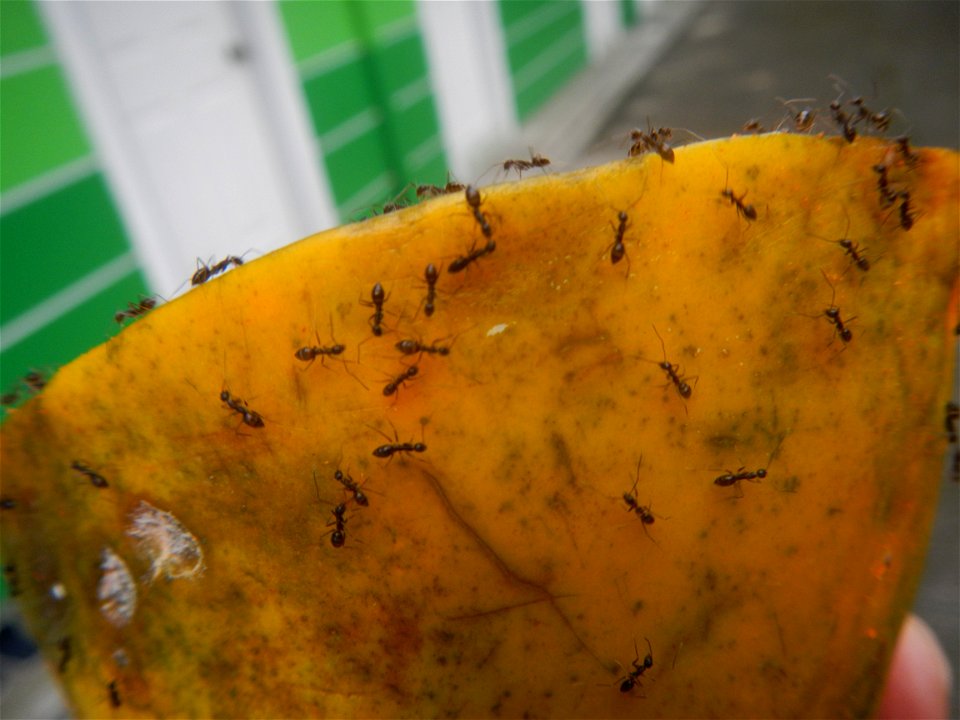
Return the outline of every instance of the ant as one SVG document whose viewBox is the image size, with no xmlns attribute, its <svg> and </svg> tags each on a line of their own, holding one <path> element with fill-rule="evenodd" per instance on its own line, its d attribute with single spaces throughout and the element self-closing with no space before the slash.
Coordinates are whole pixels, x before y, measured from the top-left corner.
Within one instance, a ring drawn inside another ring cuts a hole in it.
<svg viewBox="0 0 960 720">
<path fill-rule="evenodd" d="M 109 485 L 106 479 L 82 463 L 76 460 L 71 463 L 71 468 L 88 477 L 91 482 L 95 487 L 102 488 L 107 488 Z"/>
<path fill-rule="evenodd" d="M 31 370 L 24 376 L 23 381 L 33 393 L 38 393 L 44 389 L 47 383 L 47 382 L 42 373 L 36 370 Z"/>
<path fill-rule="evenodd" d="M 383 396 L 389 396 L 394 395 L 406 381 L 411 379 L 418 374 L 418 365 L 412 365 L 385 385 L 383 389 Z"/>
<path fill-rule="evenodd" d="M 345 474 L 338 468 L 334 474 L 334 479 L 341 483 L 346 489 L 353 493 L 354 500 L 359 505 L 365 507 L 369 507 L 369 502 L 367 497 L 363 492 L 360 485 L 357 484 L 349 474 Z"/>
<path fill-rule="evenodd" d="M 136 305 L 128 301 L 128 309 L 116 312 L 114 318 L 118 324 L 122 324 L 127 319 L 131 319 L 139 316 L 154 308 L 157 302 L 155 298 L 149 297 L 143 299 Z"/>
<path fill-rule="evenodd" d="M 908 136 L 901 136 L 895 139 L 896 149 L 907 164 L 911 166 L 915 165 L 920 159 L 919 155 L 910 150 L 910 140 Z"/>
<path fill-rule="evenodd" d="M 839 100 L 833 100 L 830 105 L 831 115 L 834 121 L 841 129 L 845 140 L 849 143 L 853 143 L 856 138 L 857 134 L 854 128 L 855 122 L 852 117 L 842 110 Z"/>
<path fill-rule="evenodd" d="M 641 665 L 638 648 L 635 640 L 635 660 L 632 661 L 633 669 L 625 676 L 620 679 L 620 693 L 627 693 L 631 691 L 640 683 L 640 679 L 646 671 L 653 666 L 652 647 L 650 644 L 649 639 L 645 638 L 648 645 L 648 651 Z"/>
<path fill-rule="evenodd" d="M 635 128 L 631 131 L 630 136 L 633 143 L 628 152 L 628 157 L 635 157 L 649 151 L 654 151 L 665 161 L 673 164 L 675 159 L 674 149 L 667 141 L 672 138 L 672 130 L 668 128 L 653 129 L 648 120 L 648 133 Z"/>
<path fill-rule="evenodd" d="M 805 132 L 811 129 L 815 123 L 817 114 L 815 110 L 808 106 L 803 108 L 799 111 L 795 111 L 794 104 L 799 103 L 813 101 L 813 98 L 801 98 L 789 100 L 784 100 L 781 98 L 777 98 L 789 113 L 796 132 Z M 780 126 L 784 123 L 781 121 Z"/>
<path fill-rule="evenodd" d="M 851 258 L 859 269 L 867 272 L 870 268 L 870 264 L 867 258 L 860 254 L 860 246 L 845 237 L 837 241 L 837 242 Z"/>
<path fill-rule="evenodd" d="M 945 407 L 946 412 L 945 419 L 945 428 L 948 434 L 948 440 L 950 444 L 957 444 L 958 440 L 956 421 L 960 418 L 960 406 L 950 400 Z"/>
<path fill-rule="evenodd" d="M 345 345 L 336 342 L 331 346 L 305 346 L 298 349 L 294 354 L 295 358 L 305 362 L 309 362 L 305 369 L 309 368 L 318 357 L 320 357 L 322 365 L 326 356 L 334 356 L 341 355 L 346 349 Z M 333 333 L 332 316 L 330 321 L 331 329 L 331 338 Z M 317 333 L 317 343 L 321 342 Z"/>
<path fill-rule="evenodd" d="M 898 193 L 892 190 L 889 186 L 889 174 L 888 176 L 889 166 L 885 163 L 873 165 L 872 169 L 878 176 L 877 185 L 878 191 L 881 197 L 881 207 L 888 207 L 894 203 L 898 197 Z"/>
<path fill-rule="evenodd" d="M 470 264 L 483 257 L 492 253 L 496 248 L 496 244 L 494 240 L 490 239 L 483 248 L 471 250 L 466 256 L 460 256 L 450 263 L 447 269 L 449 273 L 457 273 L 467 268 Z"/>
<path fill-rule="evenodd" d="M 752 204 L 745 205 L 743 201 L 748 193 L 744 192 L 739 198 L 734 194 L 733 190 L 728 187 L 721 191 L 721 196 L 730 201 L 730 203 L 736 207 L 738 215 L 742 215 L 746 220 L 751 221 L 756 220 L 758 216 L 756 210 Z"/>
<path fill-rule="evenodd" d="M 910 193 L 907 191 L 901 191 L 898 196 L 901 200 L 899 208 L 899 217 L 901 227 L 905 230 L 910 230 L 913 226 L 915 217 L 915 213 L 911 211 L 910 200 Z"/>
<path fill-rule="evenodd" d="M 375 310 L 368 320 L 374 335 L 380 337 L 383 333 L 383 329 L 382 325 L 384 314 L 383 309 L 383 305 L 389 296 L 385 294 L 382 284 L 378 280 L 373 287 L 371 293 L 371 302 L 361 300 L 360 304 L 366 307 L 374 307 Z"/>
<path fill-rule="evenodd" d="M 331 532 L 331 545 L 336 548 L 341 548 L 344 544 L 346 539 L 345 526 L 347 521 L 344 516 L 346 511 L 346 503 L 340 503 L 334 507 L 333 511 L 334 519 L 327 523 L 327 527 L 334 526 L 335 529 Z M 313 476 L 318 503 L 323 501 L 320 498 L 319 487 L 316 478 L 316 472 L 314 471 Z"/>
<path fill-rule="evenodd" d="M 419 352 L 422 356 L 423 353 L 433 354 L 441 356 L 447 356 L 450 352 L 450 346 L 440 346 L 435 343 L 431 345 L 424 344 L 414 339 L 404 339 L 395 344 L 396 349 L 400 351 L 403 355 L 412 355 Z"/>
<path fill-rule="evenodd" d="M 692 393 L 692 388 L 683 376 L 680 375 L 680 366 L 672 364 L 666 360 L 665 347 L 664 341 L 654 326 L 652 327 L 660 342 L 664 358 L 662 362 L 657 363 L 660 368 L 666 373 L 670 381 L 676 386 L 678 394 L 684 399 L 688 399 Z"/>
<path fill-rule="evenodd" d="M 743 492 L 739 482 L 743 481 L 758 482 L 767 476 L 767 470 L 763 468 L 753 471 L 745 471 L 745 467 L 740 467 L 736 473 L 728 471 L 714 479 L 714 484 L 723 487 L 736 486 L 738 493 L 736 497 L 743 497 Z"/>
<path fill-rule="evenodd" d="M 61 655 L 58 665 L 58 672 L 62 674 L 66 671 L 68 665 L 72 657 L 71 637 L 65 636 L 58 641 L 57 646 L 60 651 Z"/>
<path fill-rule="evenodd" d="M 8 563 L 3 566 L 4 579 L 5 578 L 7 584 L 10 597 L 16 597 L 22 595 L 22 590 L 19 584 L 19 578 L 16 565 L 12 563 Z"/>
<path fill-rule="evenodd" d="M 427 294 L 424 303 L 424 313 L 427 317 L 431 317 L 435 310 L 436 288 L 436 284 L 439 278 L 439 272 L 433 263 L 428 263 L 424 272 L 424 278 L 427 284 Z"/>
<path fill-rule="evenodd" d="M 855 122 L 859 122 L 865 120 L 870 124 L 879 132 L 885 132 L 889 127 L 891 119 L 890 114 L 886 111 L 874 112 L 865 106 L 863 97 L 859 96 L 849 101 L 849 104 L 857 108 L 857 117 Z"/>
<path fill-rule="evenodd" d="M 392 459 L 392 456 L 397 453 L 422 453 L 426 451 L 427 447 L 423 442 L 411 443 L 410 442 L 400 443 L 396 433 L 396 429 L 394 429 L 394 438 L 397 442 L 382 445 L 376 448 L 372 453 L 375 457 Z M 390 438 L 385 434 L 384 437 Z M 377 432 L 383 433 L 377 429 Z"/>
<path fill-rule="evenodd" d="M 232 397 L 229 391 L 223 390 L 220 394 L 220 399 L 230 408 L 242 416 L 242 422 L 253 428 L 260 428 L 264 427 L 264 422 L 261 416 L 257 412 L 250 410 L 245 401 Z"/>
<path fill-rule="evenodd" d="M 654 523 L 656 516 L 652 513 L 651 506 L 640 506 L 636 490 L 639 479 L 640 468 L 642 463 L 642 454 L 638 462 L 635 481 L 629 493 L 623 493 L 623 499 L 627 506 L 627 512 L 633 512 L 640 518 L 644 532 L 651 541 L 656 542 L 653 538 L 649 536 L 646 526 Z"/>
<path fill-rule="evenodd" d="M 840 246 L 853 262 L 860 270 L 866 272 L 871 268 L 870 262 L 863 254 L 859 245 L 846 237 L 833 241 L 829 241 L 824 238 L 819 238 L 828 242 L 834 242 Z M 849 218 L 847 218 L 847 225 L 843 235 L 846 235 L 850 225 Z"/>
<path fill-rule="evenodd" d="M 346 537 L 345 529 L 346 521 L 344 515 L 346 511 L 346 507 L 345 503 L 339 503 L 333 510 L 334 520 L 326 524 L 329 526 L 334 525 L 335 529 L 331 534 L 331 545 L 336 548 L 340 548 L 344 545 Z"/>
<path fill-rule="evenodd" d="M 524 160 L 507 159 L 503 164 L 503 169 L 505 173 L 511 170 L 516 170 L 519 177 L 522 177 L 522 172 L 535 168 L 544 168 L 552 163 L 549 159 L 530 151 L 531 157 L 530 161 Z"/>
<path fill-rule="evenodd" d="M 119 708 L 122 704 L 116 680 L 111 680 L 108 684 L 107 688 L 109 693 L 110 701 L 113 708 Z"/>
<path fill-rule="evenodd" d="M 840 318 L 840 309 L 834 304 L 835 298 L 835 288 L 824 271 L 820 269 L 827 283 L 831 286 L 833 293 L 830 306 L 824 310 L 824 314 L 830 323 L 835 326 L 835 330 L 844 344 L 845 345 L 852 340 L 852 332 L 846 325 L 856 318 L 850 318 L 845 321 Z"/>
<path fill-rule="evenodd" d="M 484 214 L 480 209 L 481 201 L 481 196 L 479 191 L 470 184 L 465 189 L 465 196 L 468 206 L 470 207 L 477 222 L 480 225 L 483 235 L 489 239 L 492 235 L 492 230 Z M 492 252 L 492 241 L 487 244 L 491 249 L 488 251 Z"/>
<path fill-rule="evenodd" d="M 624 211 L 618 212 L 618 226 L 614 228 L 615 235 L 615 239 L 610 248 L 610 254 L 611 264 L 617 264 L 626 254 L 626 249 L 623 240 L 628 221 L 628 214 Z M 627 274 L 629 277 L 629 257 L 627 257 Z"/>
<path fill-rule="evenodd" d="M 415 192 L 418 198 L 429 197 L 434 197 L 445 194 L 449 194 L 461 191 L 466 188 L 463 184 L 450 180 L 448 175 L 448 180 L 445 186 L 442 187 L 428 184 L 422 185 L 417 185 Z"/>
<path fill-rule="evenodd" d="M 204 283 L 211 278 L 225 271 L 231 264 L 237 267 L 243 265 L 243 261 L 241 257 L 233 256 L 227 256 L 222 260 L 210 266 L 197 259 L 198 267 L 191 279 L 191 286 L 197 286 Z"/>
</svg>

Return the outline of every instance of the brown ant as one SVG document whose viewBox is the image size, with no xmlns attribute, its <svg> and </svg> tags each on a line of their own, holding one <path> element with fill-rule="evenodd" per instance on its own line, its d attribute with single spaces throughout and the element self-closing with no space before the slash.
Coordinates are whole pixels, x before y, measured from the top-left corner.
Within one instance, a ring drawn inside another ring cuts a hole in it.
<svg viewBox="0 0 960 720">
<path fill-rule="evenodd" d="M 230 408 L 242 416 L 242 422 L 247 425 L 254 428 L 260 428 L 264 427 L 264 422 L 261 416 L 257 412 L 250 410 L 245 401 L 232 397 L 229 391 L 223 390 L 220 394 L 220 399 Z"/>
<path fill-rule="evenodd" d="M 777 98 L 788 112 L 796 132 L 807 132 L 814 126 L 817 114 L 816 110 L 808 106 L 803 108 L 798 111 L 794 109 L 794 104 L 799 103 L 812 101 L 814 98 L 801 98 L 789 100 L 784 100 L 781 98 Z M 780 124 L 782 127 L 783 121 Z"/>
<path fill-rule="evenodd" d="M 427 294 L 424 303 L 424 313 L 427 317 L 431 317 L 435 310 L 436 288 L 436 284 L 439 278 L 439 272 L 433 263 L 430 263 L 425 267 L 424 278 L 427 284 Z"/>
<path fill-rule="evenodd" d="M 714 479 L 714 484 L 721 487 L 735 486 L 737 490 L 737 497 L 743 497 L 743 492 L 740 483 L 741 481 L 758 482 L 767 476 L 767 470 L 763 468 L 753 471 L 745 471 L 745 467 L 740 467 L 735 473 L 728 470 L 725 474 L 719 476 Z"/>
<path fill-rule="evenodd" d="M 898 196 L 901 201 L 899 208 L 899 214 L 900 226 L 905 230 L 910 230 L 913 226 L 915 218 L 915 214 L 911 209 L 910 193 L 907 191 L 901 191 Z"/>
<path fill-rule="evenodd" d="M 338 468 L 334 474 L 334 479 L 341 483 L 348 491 L 352 492 L 355 502 L 359 505 L 365 507 L 369 507 L 369 502 L 367 497 L 363 492 L 360 485 L 356 483 L 350 475 L 344 473 Z"/>
<path fill-rule="evenodd" d="M 465 269 L 472 263 L 483 257 L 492 253 L 496 248 L 496 244 L 494 240 L 490 239 L 482 248 L 471 250 L 467 255 L 458 257 L 447 266 L 448 273 L 456 273 Z"/>
<path fill-rule="evenodd" d="M 846 237 L 834 241 L 830 241 L 823 237 L 819 239 L 829 242 L 834 242 L 839 245 L 850 258 L 854 265 L 864 272 L 868 271 L 871 267 L 870 262 L 863 254 L 859 245 Z M 844 232 L 845 236 L 849 228 L 849 217 L 847 220 L 847 226 Z"/>
<path fill-rule="evenodd" d="M 375 310 L 368 320 L 374 335 L 380 337 L 383 333 L 383 329 L 382 324 L 384 315 L 383 306 L 386 300 L 389 296 L 385 294 L 382 284 L 378 280 L 373 287 L 371 293 L 371 301 L 359 301 L 362 306 L 375 308 Z"/>
<path fill-rule="evenodd" d="M 31 370 L 20 380 L 29 392 L 35 394 L 40 392 L 45 388 L 47 381 L 43 374 L 39 371 L 35 370 Z M 15 404 L 20 401 L 22 388 L 18 386 L 0 396 L 0 405 L 5 406 L 10 406 Z"/>
<path fill-rule="evenodd" d="M 122 704 L 116 680 L 111 680 L 108 684 L 107 689 L 108 689 L 110 701 L 113 708 L 119 708 Z"/>
<path fill-rule="evenodd" d="M 335 344 L 331 346 L 319 346 L 320 340 L 316 333 L 318 346 L 305 346 L 298 349 L 294 354 L 296 359 L 309 363 L 304 370 L 311 366 L 318 356 L 321 358 L 322 365 L 326 356 L 337 356 L 342 354 L 346 349 L 345 345 L 336 342 L 334 337 Z M 333 336 L 332 315 L 330 320 L 331 330 L 331 337 Z"/>
<path fill-rule="evenodd" d="M 334 530 L 331 533 L 331 545 L 336 548 L 341 548 L 344 544 L 346 539 L 345 526 L 347 521 L 344 516 L 346 511 L 346 503 L 340 503 L 334 507 L 333 511 L 334 519 L 327 523 L 327 527 L 334 526 Z M 317 498 L 322 505 L 323 503 L 320 497 L 319 488 L 316 477 L 316 472 L 314 471 L 313 476 Z"/>
<path fill-rule="evenodd" d="M 7 584 L 10 597 L 16 597 L 22 595 L 22 590 L 19 583 L 19 578 L 16 565 L 12 563 L 8 563 L 3 566 L 4 579 L 5 578 Z"/>
<path fill-rule="evenodd" d="M 68 665 L 72 657 L 72 648 L 70 636 L 67 636 L 60 639 L 57 644 L 61 656 L 58 665 L 58 673 L 63 674 L 66 670 Z"/>
<path fill-rule="evenodd" d="M 428 184 L 422 185 L 417 185 L 416 190 L 416 195 L 418 198 L 429 197 L 434 197 L 445 194 L 451 194 L 455 192 L 460 192 L 466 188 L 463 184 L 450 180 L 448 175 L 448 180 L 445 186 L 442 187 Z"/>
<path fill-rule="evenodd" d="M 648 645 L 648 651 L 641 665 L 638 648 L 635 640 L 635 660 L 632 661 L 633 669 L 625 676 L 620 679 L 620 693 L 626 693 L 631 692 L 640 682 L 640 680 L 644 673 L 653 666 L 652 647 L 648 639 L 645 639 Z"/>
<path fill-rule="evenodd" d="M 688 399 L 692 393 L 692 388 L 684 377 L 680 376 L 680 366 L 672 364 L 666 360 L 665 345 L 663 340 L 654 326 L 652 327 L 661 344 L 664 360 L 656 364 L 667 374 L 670 381 L 676 386 L 678 394 L 684 399 Z"/>
<path fill-rule="evenodd" d="M 845 237 L 837 241 L 837 242 L 851 258 L 856 266 L 863 271 L 868 271 L 870 268 L 870 264 L 867 258 L 860 254 L 860 246 Z"/>
<path fill-rule="evenodd" d="M 100 488 L 105 488 L 109 487 L 109 484 L 105 478 L 94 471 L 81 462 L 74 460 L 71 465 L 71 468 L 84 475 L 89 478 L 89 479 L 94 486 Z"/>
<path fill-rule="evenodd" d="M 492 235 L 492 230 L 488 222 L 484 213 L 480 210 L 481 200 L 481 196 L 479 191 L 470 184 L 465 189 L 465 196 L 468 206 L 470 207 L 477 222 L 480 225 L 483 235 L 489 239 Z M 490 248 L 492 253 L 492 241 L 487 243 Z"/>
<path fill-rule="evenodd" d="M 857 117 L 855 122 L 859 122 L 865 120 L 879 132 L 883 133 L 888 129 L 891 121 L 890 114 L 886 111 L 875 112 L 870 110 L 864 103 L 863 97 L 859 96 L 850 100 L 849 104 L 857 108 Z"/>
<path fill-rule="evenodd" d="M 913 166 L 919 161 L 920 157 L 917 153 L 910 150 L 910 140 L 908 136 L 901 136 L 895 139 L 896 148 L 902 158 L 908 165 Z"/>
<path fill-rule="evenodd" d="M 511 170 L 516 170 L 519 177 L 522 177 L 522 172 L 535 168 L 543 168 L 551 164 L 551 161 L 547 158 L 535 153 L 531 152 L 531 158 L 529 161 L 525 160 L 507 159 L 503 164 L 503 169 L 505 173 Z"/>
<path fill-rule="evenodd" d="M 630 134 L 632 144 L 628 152 L 628 157 L 635 157 L 650 151 L 656 152 L 662 160 L 673 164 L 675 159 L 674 149 L 667 141 L 672 138 L 672 130 L 668 128 L 653 129 L 648 120 L 648 132 L 637 129 L 633 129 Z"/>
<path fill-rule="evenodd" d="M 642 463 L 642 454 L 638 462 L 635 481 L 629 493 L 623 493 L 623 499 L 626 504 L 628 512 L 633 512 L 640 518 L 642 528 L 647 537 L 656 544 L 656 542 L 648 533 L 646 526 L 654 524 L 656 516 L 652 513 L 651 506 L 643 506 L 639 504 L 637 492 L 637 487 L 639 479 L 640 468 Z"/>
<path fill-rule="evenodd" d="M 155 307 L 157 302 L 155 298 L 149 297 L 143 299 L 136 305 L 128 301 L 128 309 L 116 312 L 114 318 L 118 324 L 122 324 L 127 319 L 135 318 L 147 312 Z"/>
<path fill-rule="evenodd" d="M 424 353 L 442 356 L 447 356 L 450 352 L 450 346 L 441 346 L 434 343 L 431 345 L 427 345 L 415 339 L 404 339 L 395 344 L 396 349 L 400 351 L 403 355 L 412 355 L 418 353 L 422 354 Z"/>
<path fill-rule="evenodd" d="M 40 393 L 46 386 L 47 382 L 42 373 L 36 370 L 31 370 L 24 376 L 23 381 L 33 393 Z"/>
<path fill-rule="evenodd" d="M 411 379 L 418 374 L 418 365 L 412 365 L 385 385 L 383 389 L 383 395 L 388 397 L 395 394 L 406 381 Z"/>
<path fill-rule="evenodd" d="M 873 165 L 872 169 L 878 175 L 877 184 L 878 191 L 880 195 L 882 207 L 888 207 L 894 203 L 898 197 L 898 193 L 892 190 L 889 185 L 889 169 L 888 165 L 884 163 Z"/>
<path fill-rule="evenodd" d="M 850 318 L 845 321 L 840 318 L 840 309 L 834 304 L 835 298 L 835 288 L 827 276 L 825 272 L 821 269 L 822 274 L 827 283 L 831 286 L 833 293 L 830 306 L 823 311 L 828 320 L 834 327 L 841 340 L 845 345 L 852 340 L 852 332 L 846 324 L 857 318 Z"/>
<path fill-rule="evenodd" d="M 948 434 L 948 440 L 950 444 L 957 444 L 958 440 L 957 429 L 957 421 L 960 416 L 960 406 L 951 401 L 946 403 L 945 428 Z"/>
<path fill-rule="evenodd" d="M 726 188 L 720 192 L 721 196 L 730 201 L 731 205 L 735 206 L 738 214 L 743 216 L 746 220 L 751 221 L 756 220 L 758 216 L 756 210 L 752 204 L 744 204 L 743 201 L 748 193 L 745 192 L 738 198 L 730 188 Z"/>
<path fill-rule="evenodd" d="M 839 100 L 833 100 L 830 105 L 831 115 L 834 121 L 841 129 L 845 140 L 849 143 L 853 143 L 856 138 L 857 134 L 854 128 L 855 123 L 852 117 L 842 110 Z"/>
<path fill-rule="evenodd" d="M 229 255 L 222 260 L 210 266 L 197 259 L 198 267 L 191 279 L 191 286 L 197 286 L 204 283 L 211 278 L 223 272 L 230 267 L 231 264 L 237 267 L 243 265 L 243 258 Z"/>
<path fill-rule="evenodd" d="M 623 240 L 628 221 L 628 214 L 624 211 L 619 211 L 618 216 L 618 226 L 614 228 L 615 238 L 610 247 L 610 254 L 611 264 L 616 264 L 626 256 L 626 249 Z M 627 276 L 629 276 L 630 266 L 630 260 L 627 256 Z"/>
<path fill-rule="evenodd" d="M 394 427 L 394 439 L 396 442 L 386 444 L 376 447 L 372 453 L 375 457 L 392 459 L 393 455 L 399 453 L 422 453 L 427 450 L 427 446 L 422 442 L 412 443 L 410 442 L 400 443 Z M 376 431 L 388 438 L 385 434 L 378 430 Z"/>
</svg>

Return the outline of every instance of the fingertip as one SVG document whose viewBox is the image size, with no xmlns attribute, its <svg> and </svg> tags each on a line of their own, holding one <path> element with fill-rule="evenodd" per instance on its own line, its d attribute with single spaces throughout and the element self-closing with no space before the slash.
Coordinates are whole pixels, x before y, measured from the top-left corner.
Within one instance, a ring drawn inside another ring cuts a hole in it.
<svg viewBox="0 0 960 720">
<path fill-rule="evenodd" d="M 921 718 L 947 718 L 951 679 L 951 672 L 948 660 L 931 629 L 923 620 L 911 614 L 906 619 L 899 635 L 883 696 L 879 707 L 878 718 L 885 720 Z"/>
</svg>

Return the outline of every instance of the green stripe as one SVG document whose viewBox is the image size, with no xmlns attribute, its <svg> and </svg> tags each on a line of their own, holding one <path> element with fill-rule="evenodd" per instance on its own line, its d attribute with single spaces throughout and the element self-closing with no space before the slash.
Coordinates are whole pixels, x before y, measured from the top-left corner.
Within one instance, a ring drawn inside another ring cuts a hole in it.
<svg viewBox="0 0 960 720">
<path fill-rule="evenodd" d="M 374 34 L 390 31 L 390 26 L 400 21 L 407 20 L 415 16 L 415 9 L 412 0 L 367 0 L 358 4 L 362 9 L 363 15 L 367 25 Z"/>
<path fill-rule="evenodd" d="M 369 109 L 374 103 L 374 98 L 367 79 L 364 63 L 361 58 L 304 82 L 303 86 L 316 134 L 322 135 Z"/>
<path fill-rule="evenodd" d="M 282 20 L 286 29 L 294 59 L 298 63 L 342 43 L 352 40 L 356 34 L 345 3 L 339 0 L 331 0 L 324 2 L 310 2 L 303 0 L 281 0 L 279 7 Z"/>
<path fill-rule="evenodd" d="M 0 356 L 0 387 L 5 393 L 27 372 L 33 368 L 50 371 L 72 360 L 91 348 L 104 342 L 120 329 L 113 318 L 115 312 L 126 307 L 128 302 L 135 302 L 148 291 L 145 280 L 139 272 L 130 274 L 22 341 Z M 108 393 L 111 388 L 103 388 Z"/>
<path fill-rule="evenodd" d="M 3 114 L 0 132 L 0 193 L 54 169 L 58 166 L 88 155 L 91 149 L 84 130 L 76 113 L 62 73 L 58 66 L 48 66 L 34 71 L 0 79 L 0 106 Z"/>
<path fill-rule="evenodd" d="M 44 46 L 47 42 L 47 36 L 34 4 L 27 0 L 1 0 L 0 5 L 0 55 L 4 56 Z"/>
<path fill-rule="evenodd" d="M 102 175 L 97 173 L 36 201 L 0 217 L 0 294 L 0 324 L 4 324 L 74 281 L 129 250 L 122 225 Z"/>
</svg>

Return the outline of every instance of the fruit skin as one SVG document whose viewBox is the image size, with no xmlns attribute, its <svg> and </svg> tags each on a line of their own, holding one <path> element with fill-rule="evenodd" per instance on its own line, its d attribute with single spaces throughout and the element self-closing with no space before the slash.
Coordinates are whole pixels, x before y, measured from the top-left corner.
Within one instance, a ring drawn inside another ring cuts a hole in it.
<svg viewBox="0 0 960 720">
<path fill-rule="evenodd" d="M 69 636 L 72 656 L 59 674 L 77 714 L 84 716 L 671 716 L 863 716 L 872 712 L 900 624 L 916 588 L 937 496 L 957 297 L 957 154 L 924 148 L 915 167 L 897 159 L 885 142 L 777 134 L 677 148 L 674 166 L 654 156 L 481 190 L 496 249 L 456 276 L 442 271 L 434 316 L 419 312 L 426 263 L 444 264 L 487 241 L 461 194 L 309 238 L 228 273 L 161 307 L 59 372 L 42 395 L 12 413 L 2 429 L 3 493 L 18 505 L 3 512 L 3 557 L 14 564 L 24 609 L 54 669 Z M 173 566 L 197 570 L 169 580 L 129 531 L 141 502 L 175 517 L 203 554 Z M 137 585 L 137 609 L 128 624 L 112 624 L 100 609 L 104 547 L 126 560 Z M 891 182 L 908 189 L 918 216 L 908 232 L 879 200 L 873 164 L 891 163 Z M 417 377 L 388 397 L 381 388 L 413 361 L 393 348 L 402 337 L 451 343 L 450 355 L 419 357 Z M 346 354 L 305 367 L 293 354 L 331 330 Z M 377 280 L 387 289 L 385 335 L 373 338 L 364 301 Z M 364 480 L 370 507 L 358 507 L 332 475 L 338 467 Z M 768 470 L 762 481 L 718 488 L 713 478 L 742 467 Z M 251 428 L 219 399 L 225 389 L 261 415 L 265 427 Z M 393 440 L 425 443 L 427 451 L 384 460 L 371 451 Z M 609 262 L 619 211 L 628 212 L 623 262 Z M 873 263 L 861 272 L 834 240 L 854 238 Z M 346 501 L 344 548 L 330 545 L 334 505 Z M 620 683 L 646 654 L 646 638 L 654 661 L 630 693 Z M 679 364 L 693 391 L 684 400 L 659 364 Z M 836 336 L 823 311 L 834 304 L 853 334 L 848 344 Z M 637 500 L 655 515 L 645 526 L 622 500 L 636 479 Z M 79 458 L 110 481 L 99 490 L 69 468 Z M 748 221 L 720 194 L 726 188 L 756 208 L 757 221 Z M 49 592 L 55 582 L 67 591 L 60 601 Z"/>
</svg>

